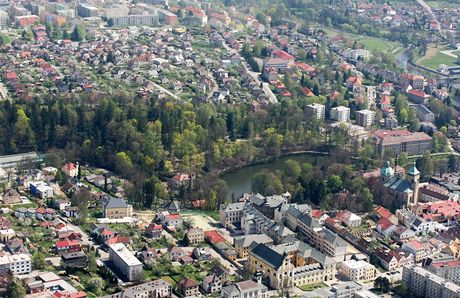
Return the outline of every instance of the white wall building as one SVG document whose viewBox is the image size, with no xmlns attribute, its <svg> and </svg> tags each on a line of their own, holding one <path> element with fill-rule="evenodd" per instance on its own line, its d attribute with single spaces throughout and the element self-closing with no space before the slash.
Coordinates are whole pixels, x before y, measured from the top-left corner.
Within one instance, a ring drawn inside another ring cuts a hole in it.
<svg viewBox="0 0 460 298">
<path fill-rule="evenodd" d="M 348 122 L 350 118 L 350 108 L 342 106 L 337 106 L 339 107 L 332 108 L 330 114 L 331 121 L 332 120 L 334 120 L 340 122 Z"/>
<path fill-rule="evenodd" d="M 15 255 L 6 255 L 0 256 L 0 275 L 4 275 L 10 271 L 15 275 L 27 274 L 31 272 L 32 270 L 31 257 L 27 254 L 19 254 Z"/>
<path fill-rule="evenodd" d="M 110 259 L 113 263 L 129 281 L 133 281 L 140 280 L 143 274 L 143 269 L 142 264 L 126 247 L 123 243 L 118 243 L 109 245 L 109 253 Z"/>
<path fill-rule="evenodd" d="M 312 116 L 318 119 L 324 119 L 325 117 L 325 106 L 321 104 L 315 103 L 313 104 L 307 105 L 306 108 L 307 114 Z"/>
<path fill-rule="evenodd" d="M 368 281 L 374 279 L 376 274 L 376 268 L 368 262 L 361 260 L 358 261 L 354 260 L 350 260 L 342 262 L 342 267 L 340 268 L 340 272 L 351 281 Z"/>
</svg>

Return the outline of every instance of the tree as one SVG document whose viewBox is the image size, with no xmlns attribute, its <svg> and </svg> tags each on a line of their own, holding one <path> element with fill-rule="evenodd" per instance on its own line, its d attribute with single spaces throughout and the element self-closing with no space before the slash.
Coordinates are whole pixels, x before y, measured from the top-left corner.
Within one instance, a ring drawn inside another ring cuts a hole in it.
<svg viewBox="0 0 460 298">
<path fill-rule="evenodd" d="M 96 273 L 96 272 L 98 269 L 96 258 L 95 254 L 92 252 L 88 254 L 88 264 L 87 266 L 88 272 L 92 273 Z"/>
<path fill-rule="evenodd" d="M 384 293 L 388 293 L 390 289 L 390 281 L 387 279 L 389 278 L 379 276 L 374 282 L 374 288 L 378 289 L 382 294 Z"/>
<path fill-rule="evenodd" d="M 26 291 L 21 282 L 11 274 L 8 278 L 8 283 L 5 290 L 4 295 L 5 298 L 22 298 L 26 296 Z"/>
<path fill-rule="evenodd" d="M 76 25 L 73 30 L 71 34 L 71 40 L 74 41 L 83 41 L 85 38 L 85 29 L 82 27 L 78 25 Z"/>
<path fill-rule="evenodd" d="M 335 175 L 331 175 L 327 180 L 327 185 L 330 191 L 331 192 L 333 193 L 338 191 L 342 185 L 342 180 L 340 177 L 340 176 Z"/>
<path fill-rule="evenodd" d="M 109 18 L 107 22 L 108 27 L 113 27 L 114 26 L 114 22 L 112 18 Z"/>
<path fill-rule="evenodd" d="M 452 155 L 450 155 L 448 161 L 448 170 L 451 172 L 456 172 L 458 169 L 458 158 L 456 156 Z"/>
<path fill-rule="evenodd" d="M 434 173 L 434 163 L 431 157 L 431 155 L 429 151 L 425 151 L 422 158 L 417 160 L 417 167 L 421 173 L 423 178 L 427 179 L 431 177 Z"/>
<path fill-rule="evenodd" d="M 39 252 L 35 252 L 32 257 L 32 263 L 34 270 L 42 270 L 45 268 L 46 264 L 45 256 L 43 253 Z"/>
<path fill-rule="evenodd" d="M 406 152 L 401 152 L 401 153 L 398 158 L 397 161 L 398 159 L 398 165 L 402 167 L 405 167 L 408 161 L 408 156 Z"/>
<path fill-rule="evenodd" d="M 254 175 L 251 179 L 251 188 L 253 192 L 259 193 L 265 196 L 267 196 L 281 193 L 283 189 L 282 184 L 278 177 L 268 170 L 264 170 Z"/>
</svg>

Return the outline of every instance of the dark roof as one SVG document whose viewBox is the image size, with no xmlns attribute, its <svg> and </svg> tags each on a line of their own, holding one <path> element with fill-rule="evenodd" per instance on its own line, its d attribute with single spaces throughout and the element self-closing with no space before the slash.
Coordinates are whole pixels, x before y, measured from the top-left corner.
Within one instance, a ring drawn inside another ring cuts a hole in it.
<svg viewBox="0 0 460 298">
<path fill-rule="evenodd" d="M 127 208 L 127 205 L 124 199 L 115 198 L 111 198 L 107 203 L 105 207 L 106 208 Z"/>
<path fill-rule="evenodd" d="M 270 264 L 275 268 L 273 269 L 277 269 L 283 264 L 284 258 L 284 256 L 273 250 L 264 244 L 259 244 L 253 248 L 252 253 L 261 259 Z"/>
</svg>

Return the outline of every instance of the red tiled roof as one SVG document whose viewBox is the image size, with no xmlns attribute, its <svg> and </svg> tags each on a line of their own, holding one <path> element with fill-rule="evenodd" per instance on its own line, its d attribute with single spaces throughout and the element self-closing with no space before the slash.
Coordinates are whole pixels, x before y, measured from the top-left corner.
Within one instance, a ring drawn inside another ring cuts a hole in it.
<svg viewBox="0 0 460 298">
<path fill-rule="evenodd" d="M 208 231 L 204 232 L 205 238 L 209 240 L 212 243 L 219 243 L 224 242 L 226 241 L 224 237 L 217 231 L 213 230 L 215 231 Z"/>
<path fill-rule="evenodd" d="M 60 240 L 62 241 L 57 241 L 55 245 L 56 245 L 57 248 L 69 247 L 76 246 L 80 246 L 80 242 L 75 240 Z"/>
<path fill-rule="evenodd" d="M 293 60 L 294 58 L 293 56 L 282 50 L 276 50 L 272 52 L 273 56 L 284 60 Z"/>
</svg>

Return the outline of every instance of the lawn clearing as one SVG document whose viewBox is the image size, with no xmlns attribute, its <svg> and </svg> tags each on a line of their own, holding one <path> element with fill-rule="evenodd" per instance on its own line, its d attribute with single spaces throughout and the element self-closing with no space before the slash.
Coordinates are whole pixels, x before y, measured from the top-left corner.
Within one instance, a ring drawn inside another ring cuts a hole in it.
<svg viewBox="0 0 460 298">
<path fill-rule="evenodd" d="M 418 60 L 417 63 L 425 67 L 436 70 L 438 69 L 440 64 L 445 64 L 443 65 L 451 66 L 455 65 L 456 59 L 455 57 L 450 56 L 443 53 L 441 52 L 447 50 L 443 47 L 442 47 L 434 48 L 436 47 L 432 47 L 427 50 L 427 51 L 426 55 Z"/>
<path fill-rule="evenodd" d="M 314 284 L 299 286 L 297 287 L 303 291 L 312 291 L 318 289 L 324 288 L 328 286 L 327 285 L 323 283 L 316 283 L 318 284 Z"/>
</svg>

